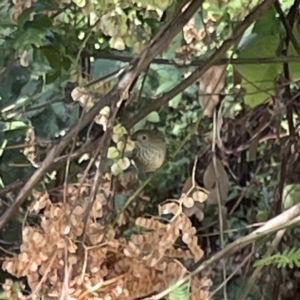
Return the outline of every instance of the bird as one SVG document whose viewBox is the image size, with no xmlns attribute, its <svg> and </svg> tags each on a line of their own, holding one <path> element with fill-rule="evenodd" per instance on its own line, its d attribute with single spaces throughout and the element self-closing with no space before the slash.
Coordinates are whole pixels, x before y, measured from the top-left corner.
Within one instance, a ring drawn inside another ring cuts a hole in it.
<svg viewBox="0 0 300 300">
<path fill-rule="evenodd" d="M 131 136 L 131 140 L 135 142 L 135 146 L 133 150 L 132 157 L 138 169 L 146 173 L 150 172 L 154 172 L 161 167 L 164 161 L 166 156 L 167 146 L 164 136 L 160 131 L 154 130 L 141 129 L 137 131 Z"/>
</svg>

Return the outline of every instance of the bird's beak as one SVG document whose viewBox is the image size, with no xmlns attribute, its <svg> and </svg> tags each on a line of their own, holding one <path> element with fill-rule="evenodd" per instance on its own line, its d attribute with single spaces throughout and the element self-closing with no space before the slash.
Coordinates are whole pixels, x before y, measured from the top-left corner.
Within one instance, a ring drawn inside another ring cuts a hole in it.
<svg viewBox="0 0 300 300">
<path fill-rule="evenodd" d="M 136 142 L 136 139 L 131 137 L 129 137 L 127 141 L 128 144 L 128 142 L 131 143 L 135 146 Z"/>
</svg>

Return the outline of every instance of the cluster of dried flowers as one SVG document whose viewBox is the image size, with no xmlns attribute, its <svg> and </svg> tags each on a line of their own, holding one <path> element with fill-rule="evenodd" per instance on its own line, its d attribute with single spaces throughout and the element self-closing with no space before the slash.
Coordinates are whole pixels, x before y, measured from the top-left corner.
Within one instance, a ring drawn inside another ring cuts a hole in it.
<svg viewBox="0 0 300 300">
<path fill-rule="evenodd" d="M 3 263 L 3 269 L 16 277 L 26 277 L 32 293 L 37 297 L 43 296 L 58 297 L 66 296 L 70 299 L 131 299 L 162 291 L 180 278 L 188 273 L 178 258 L 199 260 L 204 253 L 197 244 L 196 230 L 191 224 L 189 220 L 182 212 L 180 201 L 170 201 L 160 206 L 159 217 L 140 218 L 136 219 L 136 225 L 143 227 L 145 231 L 139 234 L 134 234 L 128 239 L 118 236 L 112 226 L 99 221 L 103 216 L 107 202 L 102 193 L 98 194 L 88 218 L 84 235 L 84 218 L 87 202 L 82 201 L 85 189 L 69 186 L 67 194 L 61 201 L 54 203 L 50 201 L 48 194 L 36 195 L 36 199 L 30 208 L 31 212 L 38 212 L 42 218 L 39 225 L 23 227 L 23 240 L 19 254 L 14 257 L 7 257 Z M 190 299 L 209 299 L 210 293 L 211 280 L 205 277 L 193 278 L 190 284 L 191 290 Z M 176 241 L 179 236 L 187 247 L 183 249 L 174 247 Z M 172 214 L 173 218 L 168 221 L 163 217 L 167 214 Z M 5 290 L 10 290 L 8 282 Z"/>
</svg>

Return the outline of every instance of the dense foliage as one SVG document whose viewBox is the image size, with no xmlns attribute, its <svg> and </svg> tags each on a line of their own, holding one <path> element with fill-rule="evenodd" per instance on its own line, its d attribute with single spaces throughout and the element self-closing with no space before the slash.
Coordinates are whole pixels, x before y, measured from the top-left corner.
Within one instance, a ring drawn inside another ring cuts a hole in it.
<svg viewBox="0 0 300 300">
<path fill-rule="evenodd" d="M 0 4 L 0 195 L 1 202 L 0 239 L 3 260 L 1 278 L 3 299 L 144 299 L 218 299 L 300 299 L 299 273 L 300 259 L 300 232 L 296 225 L 300 220 L 299 188 L 300 176 L 299 130 L 300 24 L 299 0 L 227 0 L 222 1 L 178 0 L 25 0 L 3 0 Z M 129 137 L 141 128 L 161 131 L 167 141 L 167 157 L 160 170 L 146 174 L 136 168 L 131 158 L 135 144 Z"/>
</svg>

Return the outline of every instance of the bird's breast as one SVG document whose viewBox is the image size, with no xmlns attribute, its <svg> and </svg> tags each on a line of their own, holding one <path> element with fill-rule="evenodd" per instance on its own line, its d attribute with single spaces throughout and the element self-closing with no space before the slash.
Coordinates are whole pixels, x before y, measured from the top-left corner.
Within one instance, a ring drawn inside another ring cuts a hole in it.
<svg viewBox="0 0 300 300">
<path fill-rule="evenodd" d="M 166 149 L 164 148 L 159 149 L 149 146 L 147 147 L 138 147 L 134 150 L 133 155 L 134 160 L 138 168 L 142 169 L 146 172 L 150 172 L 154 171 L 160 167 L 163 163 L 165 158 L 166 153 Z"/>
</svg>

